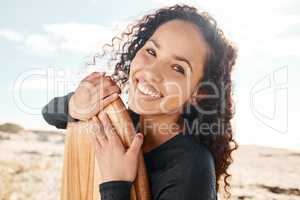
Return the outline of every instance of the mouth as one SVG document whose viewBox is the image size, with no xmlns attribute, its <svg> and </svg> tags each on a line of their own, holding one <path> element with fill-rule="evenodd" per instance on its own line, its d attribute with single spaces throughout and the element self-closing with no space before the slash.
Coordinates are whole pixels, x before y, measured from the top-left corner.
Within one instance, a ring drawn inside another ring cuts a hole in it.
<svg viewBox="0 0 300 200">
<path fill-rule="evenodd" d="M 143 95 L 149 97 L 153 99 L 159 99 L 163 97 L 163 95 L 157 88 L 146 81 L 144 79 L 140 78 L 136 78 L 136 89 Z"/>
</svg>

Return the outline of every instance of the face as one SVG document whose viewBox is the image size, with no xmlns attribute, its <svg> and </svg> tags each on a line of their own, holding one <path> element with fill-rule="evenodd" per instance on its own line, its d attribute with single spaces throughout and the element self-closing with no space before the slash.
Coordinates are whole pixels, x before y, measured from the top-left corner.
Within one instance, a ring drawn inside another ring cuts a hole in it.
<svg viewBox="0 0 300 200">
<path fill-rule="evenodd" d="M 208 46 L 201 33 L 194 24 L 180 20 L 172 20 L 158 27 L 154 33 L 145 44 L 137 53 L 131 63 L 129 78 L 129 97 L 128 101 L 130 109 L 141 115 L 152 114 L 168 114 L 181 112 L 184 103 L 192 99 L 192 95 L 195 94 L 197 83 L 202 78 L 205 60 L 208 50 Z"/>
</svg>

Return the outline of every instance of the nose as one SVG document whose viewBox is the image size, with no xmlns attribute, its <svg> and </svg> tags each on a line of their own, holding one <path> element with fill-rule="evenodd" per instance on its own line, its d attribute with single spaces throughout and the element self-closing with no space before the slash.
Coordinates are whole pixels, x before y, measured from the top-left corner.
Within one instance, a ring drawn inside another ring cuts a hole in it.
<svg viewBox="0 0 300 200">
<path fill-rule="evenodd" d="M 144 68 L 144 73 L 143 73 L 145 80 L 147 80 L 151 82 L 155 82 L 157 83 L 162 82 L 163 78 L 162 71 L 160 67 L 162 66 L 154 65 L 152 65 Z"/>
</svg>

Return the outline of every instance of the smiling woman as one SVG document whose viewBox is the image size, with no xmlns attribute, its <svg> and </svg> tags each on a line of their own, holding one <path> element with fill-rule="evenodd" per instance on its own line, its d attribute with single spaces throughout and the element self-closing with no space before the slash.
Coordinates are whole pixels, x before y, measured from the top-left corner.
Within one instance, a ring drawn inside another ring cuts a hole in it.
<svg viewBox="0 0 300 200">
<path fill-rule="evenodd" d="M 176 19 L 166 23 L 157 28 L 157 29 L 148 41 L 136 54 L 130 66 L 129 87 L 129 107 L 137 113 L 152 114 L 174 113 L 178 115 L 183 105 L 191 95 L 196 85 L 202 77 L 206 55 L 209 53 L 209 49 L 208 45 L 196 26 L 191 23 L 181 20 Z M 146 80 L 148 87 L 144 85 L 148 89 L 152 84 L 152 88 L 158 88 L 159 93 L 161 93 L 164 97 L 155 102 L 149 101 L 145 102 L 143 96 L 135 95 L 134 91 L 137 84 L 138 86 L 142 83 L 136 81 L 142 77 Z M 161 118 L 159 122 L 163 122 Z"/>
<path fill-rule="evenodd" d="M 226 197 L 230 197 L 228 179 L 230 175 L 227 170 L 232 161 L 231 154 L 238 146 L 233 139 L 230 121 L 232 117 L 231 82 L 231 71 L 236 59 L 236 50 L 217 26 L 214 19 L 204 12 L 199 12 L 196 8 L 185 5 L 177 5 L 159 9 L 154 14 L 147 15 L 131 27 L 129 31 L 122 34 L 123 38 L 113 38 L 121 40 L 129 39 L 118 50 L 120 56 L 116 64 L 113 76 L 117 76 L 121 72 L 126 75 L 118 80 L 121 84 L 128 84 L 129 88 L 128 105 L 128 111 L 138 131 L 144 135 L 143 141 L 136 139 L 126 151 L 112 130 L 99 130 L 98 135 L 106 135 L 101 139 L 96 139 L 94 145 L 99 163 L 100 172 L 106 179 L 100 185 L 101 200 L 122 199 L 130 199 L 130 191 L 136 170 L 138 148 L 142 148 L 149 178 L 152 198 L 157 200 L 190 199 L 200 200 L 217 199 L 217 192 L 221 192 L 220 185 L 224 185 Z M 94 74 L 82 81 L 75 92 L 65 97 L 56 98 L 46 106 L 43 111 L 44 118 L 51 124 L 64 129 L 69 120 L 90 120 L 104 109 L 98 103 L 107 105 L 117 99 L 112 95 L 118 91 L 112 82 L 106 80 L 103 75 Z M 60 99 L 67 108 L 63 114 L 55 113 L 49 114 L 48 110 L 59 110 L 51 107 Z M 106 127 L 111 127 L 109 120 L 102 117 L 97 123 Z M 79 88 L 91 87 L 88 91 Z M 82 107 L 90 111 L 83 113 Z M 194 130 L 200 125 L 205 128 Z"/>
</svg>

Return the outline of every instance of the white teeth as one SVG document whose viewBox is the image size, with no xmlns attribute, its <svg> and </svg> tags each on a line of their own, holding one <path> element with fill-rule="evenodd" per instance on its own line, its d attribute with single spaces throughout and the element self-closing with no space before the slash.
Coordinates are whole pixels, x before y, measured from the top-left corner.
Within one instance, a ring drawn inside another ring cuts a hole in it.
<svg viewBox="0 0 300 200">
<path fill-rule="evenodd" d="M 149 90 L 148 88 L 145 88 L 142 84 L 138 83 L 137 86 L 138 89 L 143 93 L 147 95 L 149 95 L 153 97 L 156 97 L 157 98 L 161 96 L 159 92 L 157 93 L 154 92 Z"/>
</svg>

